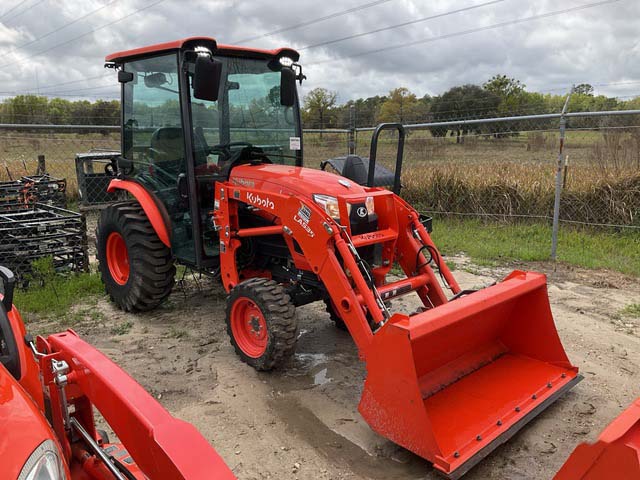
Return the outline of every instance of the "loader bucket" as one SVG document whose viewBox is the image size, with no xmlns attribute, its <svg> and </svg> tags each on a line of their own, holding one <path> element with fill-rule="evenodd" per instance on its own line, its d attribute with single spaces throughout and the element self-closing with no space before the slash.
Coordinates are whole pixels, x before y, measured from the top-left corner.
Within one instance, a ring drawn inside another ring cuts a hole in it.
<svg viewBox="0 0 640 480">
<path fill-rule="evenodd" d="M 547 295 L 545 275 L 517 270 L 500 283 L 413 316 L 395 315 L 374 335 L 370 351 L 366 354 L 367 376 L 359 408 L 360 413 L 376 432 L 428 460 L 448 478 L 458 478 L 499 445 L 503 443 L 562 394 L 581 380 L 577 368 L 570 364 L 555 328 Z"/>
<path fill-rule="evenodd" d="M 583 443 L 578 446 L 555 476 L 553 480 L 581 480 L 636 479 L 640 478 L 640 397 L 603 431 L 596 442 L 592 444 Z"/>
</svg>

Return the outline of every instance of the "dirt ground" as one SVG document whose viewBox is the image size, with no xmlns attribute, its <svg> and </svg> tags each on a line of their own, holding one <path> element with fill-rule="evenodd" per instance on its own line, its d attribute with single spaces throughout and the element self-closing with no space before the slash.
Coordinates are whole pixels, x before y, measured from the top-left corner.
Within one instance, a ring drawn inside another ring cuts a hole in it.
<svg viewBox="0 0 640 480">
<path fill-rule="evenodd" d="M 224 319 L 225 292 L 208 280 L 197 281 L 189 276 L 177 286 L 166 305 L 148 314 L 126 314 L 116 309 L 104 298 L 96 303 L 100 315 L 89 315 L 73 328 L 124 368 L 176 416 L 193 423 L 220 453 L 239 479 L 432 479 L 439 478 L 427 462 L 373 433 L 356 411 L 365 373 L 349 334 L 333 327 L 322 305 L 314 304 L 298 309 L 300 331 L 297 352 L 286 369 L 260 374 L 238 360 L 228 340 Z M 586 379 L 468 473 L 465 479 L 503 479 L 551 478 L 578 442 L 593 440 L 605 425 L 640 394 L 640 321 L 618 314 L 623 306 L 640 301 L 640 281 L 609 273 L 561 268 L 558 272 L 547 271 L 552 308 L 562 341 L 571 359 Z M 465 257 L 455 257 L 455 274 L 463 288 L 483 287 L 504 276 L 510 269 L 483 269 L 470 264 Z M 394 301 L 394 309 L 410 308 L 410 301 Z M 31 325 L 39 331 L 55 329 L 55 325 Z M 542 264 L 528 267 L 545 271 L 549 266 Z"/>
</svg>

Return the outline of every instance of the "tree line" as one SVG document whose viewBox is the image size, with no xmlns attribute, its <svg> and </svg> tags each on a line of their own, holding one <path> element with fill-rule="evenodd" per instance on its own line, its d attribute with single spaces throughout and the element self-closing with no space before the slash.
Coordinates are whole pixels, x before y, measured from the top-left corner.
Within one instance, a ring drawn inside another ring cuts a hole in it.
<svg viewBox="0 0 640 480">
<path fill-rule="evenodd" d="M 419 97 L 405 87 L 394 88 L 386 95 L 354 99 L 339 105 L 337 92 L 321 88 L 312 89 L 304 98 L 302 112 L 303 124 L 308 128 L 331 128 L 368 127 L 383 122 L 399 122 L 405 124 L 450 121 L 561 112 L 567 95 L 549 94 L 528 91 L 522 81 L 502 75 L 495 75 L 481 85 L 467 84 L 453 87 L 440 95 Z M 589 83 L 575 86 L 569 105 L 569 112 L 640 109 L 640 96 L 627 101 L 594 93 L 594 88 Z M 433 135 L 446 135 L 446 130 L 432 129 Z"/>
<path fill-rule="evenodd" d="M 0 123 L 19 124 L 81 125 L 118 125 L 120 121 L 120 102 L 116 100 L 96 100 L 92 102 L 87 100 L 71 100 L 34 95 L 21 95 L 4 99 L 0 105 Z"/>
<path fill-rule="evenodd" d="M 474 118 L 486 118 L 560 112 L 567 95 L 550 94 L 528 91 L 522 81 L 502 75 L 495 75 L 481 85 L 468 84 L 456 86 L 437 96 L 426 95 L 419 97 L 405 87 L 394 88 L 388 94 L 356 99 L 339 104 L 337 92 L 321 88 L 312 89 L 303 99 L 302 114 L 303 125 L 307 128 L 331 128 L 368 127 L 383 122 L 417 123 L 451 121 Z M 0 104 L 0 123 L 66 125 L 118 125 L 120 121 L 120 102 L 116 100 L 71 100 L 34 95 L 21 95 L 4 99 Z M 594 93 L 594 87 L 588 84 L 582 84 L 575 87 L 569 106 L 570 112 L 640 109 L 640 96 L 627 101 Z M 438 135 L 447 133 L 434 128 L 431 133 Z"/>
</svg>

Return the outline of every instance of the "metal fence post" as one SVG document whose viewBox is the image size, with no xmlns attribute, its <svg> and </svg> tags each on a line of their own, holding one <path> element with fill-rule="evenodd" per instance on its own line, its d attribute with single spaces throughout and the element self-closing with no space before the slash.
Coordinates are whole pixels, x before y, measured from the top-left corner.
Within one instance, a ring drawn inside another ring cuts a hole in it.
<svg viewBox="0 0 640 480">
<path fill-rule="evenodd" d="M 349 111 L 349 123 L 348 146 L 348 155 L 355 155 L 355 150 L 356 146 L 355 141 L 356 130 L 355 119 L 355 106 L 351 104 Z"/>
<path fill-rule="evenodd" d="M 45 155 L 41 154 L 37 156 L 37 169 L 36 174 L 39 175 L 45 175 L 46 173 L 46 164 Z"/>
<path fill-rule="evenodd" d="M 560 204 L 562 188 L 563 154 L 566 126 L 566 115 L 569 102 L 575 87 L 573 85 L 568 94 L 561 113 L 559 128 L 560 133 L 559 148 L 556 169 L 555 190 L 553 219 L 552 236 L 551 259 L 556 262 L 557 256 L 557 250 L 559 227 Z"/>
</svg>

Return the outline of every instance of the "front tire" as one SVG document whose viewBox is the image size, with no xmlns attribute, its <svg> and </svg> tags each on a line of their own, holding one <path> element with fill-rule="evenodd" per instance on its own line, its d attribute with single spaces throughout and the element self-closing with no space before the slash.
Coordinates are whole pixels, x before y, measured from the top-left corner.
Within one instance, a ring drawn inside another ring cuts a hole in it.
<svg viewBox="0 0 640 480">
<path fill-rule="evenodd" d="M 101 213 L 96 232 L 97 256 L 101 277 L 107 293 L 117 306 L 126 312 L 147 311 L 156 307 L 169 296 L 174 284 L 175 268 L 171 252 L 159 239 L 142 208 L 136 201 L 113 204 L 104 209 Z"/>
<path fill-rule="evenodd" d="M 337 329 L 344 331 L 349 331 L 345 323 L 340 316 L 335 307 L 332 300 L 329 298 L 325 298 L 324 300 L 326 312 L 329 314 L 331 320 L 334 324 Z"/>
<path fill-rule="evenodd" d="M 252 278 L 241 283 L 233 288 L 227 300 L 226 315 L 227 331 L 234 349 L 243 361 L 257 370 L 266 371 L 280 366 L 294 353 L 298 332 L 295 308 L 289 296 L 279 284 L 274 281 L 261 278 Z"/>
</svg>

